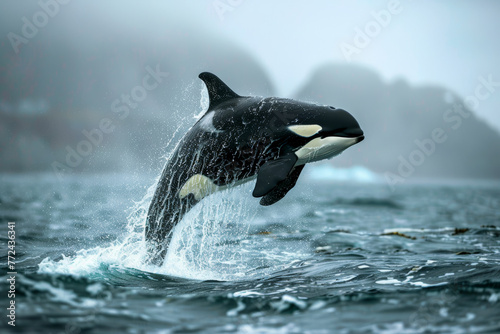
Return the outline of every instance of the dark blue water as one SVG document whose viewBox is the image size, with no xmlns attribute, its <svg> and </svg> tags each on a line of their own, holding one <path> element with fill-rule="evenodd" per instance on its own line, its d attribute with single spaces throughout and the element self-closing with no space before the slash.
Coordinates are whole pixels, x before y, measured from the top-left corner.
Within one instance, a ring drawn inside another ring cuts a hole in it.
<svg viewBox="0 0 500 334">
<path fill-rule="evenodd" d="M 261 207 L 251 195 L 252 183 L 217 194 L 204 200 L 189 213 L 177 229 L 164 267 L 144 266 L 143 224 L 155 177 L 131 175 L 98 175 L 68 176 L 60 181 L 52 175 L 4 175 L 0 177 L 1 256 L 2 332 L 57 333 L 408 333 L 499 333 L 500 327 L 500 183 L 426 183 L 401 186 L 392 193 L 384 183 L 364 183 L 329 181 L 304 177 L 284 200 L 271 207 Z M 7 325 L 7 221 L 16 221 L 16 328 Z"/>
</svg>

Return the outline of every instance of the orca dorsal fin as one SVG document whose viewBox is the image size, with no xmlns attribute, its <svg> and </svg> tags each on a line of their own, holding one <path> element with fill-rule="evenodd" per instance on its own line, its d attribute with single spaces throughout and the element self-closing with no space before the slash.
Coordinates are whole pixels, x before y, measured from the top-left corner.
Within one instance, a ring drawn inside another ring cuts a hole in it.
<svg viewBox="0 0 500 334">
<path fill-rule="evenodd" d="M 220 79 L 215 75 L 208 72 L 204 72 L 199 74 L 199 78 L 204 82 L 207 88 L 209 96 L 209 110 L 222 102 L 231 99 L 241 97 L 232 90 Z"/>
</svg>

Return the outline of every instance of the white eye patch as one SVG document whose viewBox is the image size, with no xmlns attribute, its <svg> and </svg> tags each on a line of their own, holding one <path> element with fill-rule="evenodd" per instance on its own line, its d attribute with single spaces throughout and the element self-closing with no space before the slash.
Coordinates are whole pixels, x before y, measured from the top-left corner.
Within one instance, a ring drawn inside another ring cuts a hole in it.
<svg viewBox="0 0 500 334">
<path fill-rule="evenodd" d="M 323 129 L 322 128 L 322 127 L 318 125 L 314 124 L 310 125 L 293 125 L 288 127 L 290 130 L 300 136 L 305 137 L 310 137 L 316 134 Z"/>
</svg>

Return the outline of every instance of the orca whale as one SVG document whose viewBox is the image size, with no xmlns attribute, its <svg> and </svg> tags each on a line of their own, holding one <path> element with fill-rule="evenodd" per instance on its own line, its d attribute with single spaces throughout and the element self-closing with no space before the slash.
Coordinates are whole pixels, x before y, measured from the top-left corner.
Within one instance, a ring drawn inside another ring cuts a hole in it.
<svg viewBox="0 0 500 334">
<path fill-rule="evenodd" d="M 206 85 L 209 97 L 209 107 L 207 111 L 182 138 L 165 166 L 150 205 L 145 226 L 145 237 L 148 253 L 148 262 L 159 265 L 163 262 L 174 227 L 179 223 L 186 212 L 205 197 L 216 192 L 257 178 L 253 196 L 260 198 L 260 204 L 265 206 L 274 204 L 281 199 L 294 187 L 305 164 L 333 157 L 364 139 L 363 132 L 355 118 L 345 110 L 287 99 L 240 96 L 232 90 L 214 74 L 205 72 L 198 76 Z"/>
</svg>

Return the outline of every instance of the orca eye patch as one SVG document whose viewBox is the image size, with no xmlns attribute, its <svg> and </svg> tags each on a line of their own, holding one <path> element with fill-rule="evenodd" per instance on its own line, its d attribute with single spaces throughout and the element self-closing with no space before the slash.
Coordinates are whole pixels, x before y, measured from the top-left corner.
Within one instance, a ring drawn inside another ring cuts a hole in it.
<svg viewBox="0 0 500 334">
<path fill-rule="evenodd" d="M 323 129 L 320 125 L 313 124 L 311 125 L 293 125 L 288 127 L 288 129 L 300 136 L 305 137 L 310 137 L 316 134 Z"/>
</svg>

